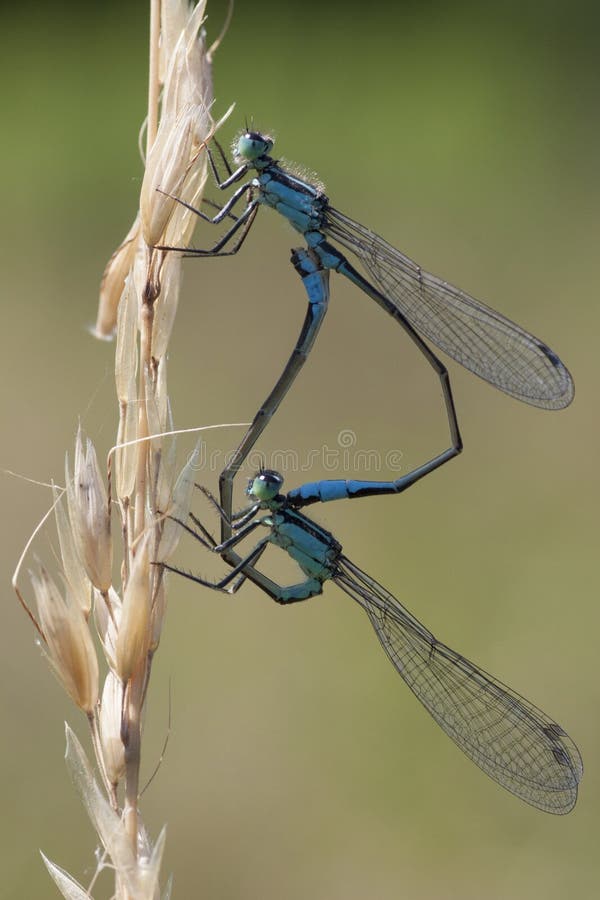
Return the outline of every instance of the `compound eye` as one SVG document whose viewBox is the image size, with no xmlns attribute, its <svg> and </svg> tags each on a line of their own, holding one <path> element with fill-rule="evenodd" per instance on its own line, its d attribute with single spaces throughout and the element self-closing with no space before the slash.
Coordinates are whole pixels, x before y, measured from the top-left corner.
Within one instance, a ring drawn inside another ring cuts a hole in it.
<svg viewBox="0 0 600 900">
<path fill-rule="evenodd" d="M 261 134 L 253 132 L 245 132 L 238 140 L 236 155 L 245 160 L 251 162 L 266 154 L 271 150 L 273 143 L 271 139 L 263 137 Z"/>
<path fill-rule="evenodd" d="M 279 492 L 283 483 L 283 479 L 280 474 L 271 470 L 266 470 L 257 474 L 250 482 L 247 491 L 248 495 L 252 496 L 261 501 L 268 501 L 274 498 Z"/>
</svg>

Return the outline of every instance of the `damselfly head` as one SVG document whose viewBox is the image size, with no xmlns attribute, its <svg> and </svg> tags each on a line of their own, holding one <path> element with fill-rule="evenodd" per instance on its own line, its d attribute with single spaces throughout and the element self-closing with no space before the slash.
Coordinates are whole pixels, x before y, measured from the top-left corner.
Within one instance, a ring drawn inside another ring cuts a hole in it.
<svg viewBox="0 0 600 900">
<path fill-rule="evenodd" d="M 256 474 L 249 482 L 246 492 L 248 496 L 262 502 L 268 502 L 276 497 L 280 490 L 283 484 L 283 478 L 277 471 L 265 469 Z"/>
<path fill-rule="evenodd" d="M 252 164 L 264 157 L 267 157 L 273 146 L 273 140 L 269 137 L 256 132 L 247 130 L 238 137 L 234 145 L 233 152 L 236 163 L 247 163 Z"/>
</svg>

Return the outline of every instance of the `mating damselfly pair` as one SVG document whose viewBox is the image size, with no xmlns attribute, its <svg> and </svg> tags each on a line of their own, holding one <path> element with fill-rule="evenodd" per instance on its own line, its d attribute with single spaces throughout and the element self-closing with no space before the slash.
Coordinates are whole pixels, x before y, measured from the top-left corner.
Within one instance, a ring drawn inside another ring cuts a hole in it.
<svg viewBox="0 0 600 900">
<path fill-rule="evenodd" d="M 556 354 L 544 342 L 460 290 L 430 274 L 365 227 L 334 209 L 320 188 L 294 174 L 271 157 L 272 139 L 257 132 L 245 131 L 234 144 L 235 171 L 220 146 L 214 142 L 227 175 L 221 180 L 212 150 L 207 154 L 217 186 L 224 191 L 254 172 L 211 217 L 194 208 L 199 217 L 212 224 L 233 220 L 225 234 L 208 250 L 165 247 L 198 257 L 233 255 L 240 249 L 262 204 L 278 211 L 304 238 L 307 246 L 292 252 L 293 263 L 305 287 L 309 303 L 306 317 L 291 357 L 219 479 L 219 501 L 210 496 L 220 515 L 221 535 L 218 543 L 195 514 L 180 524 L 210 550 L 219 554 L 232 570 L 216 584 L 171 566 L 166 568 L 213 588 L 235 592 L 247 578 L 278 602 L 287 604 L 321 594 L 325 581 L 332 580 L 363 607 L 396 670 L 442 728 L 477 765 L 515 795 L 546 812 L 567 813 L 575 804 L 583 764 L 576 746 L 561 727 L 526 700 L 434 637 L 397 599 L 346 557 L 336 538 L 301 512 L 302 507 L 319 502 L 401 492 L 461 452 L 462 444 L 447 369 L 421 337 L 421 333 L 471 371 L 513 397 L 544 409 L 561 409 L 571 402 L 574 390 L 571 376 Z M 346 276 L 396 320 L 418 348 L 440 379 L 450 434 L 450 447 L 395 481 L 327 480 L 305 484 L 286 494 L 279 493 L 284 481 L 277 471 L 263 470 L 251 479 L 246 492 L 251 504 L 240 512 L 233 512 L 234 478 L 290 388 L 308 356 L 326 312 L 329 298 L 329 273 L 332 269 Z M 269 544 L 284 550 L 297 562 L 305 577 L 299 584 L 280 586 L 255 567 Z M 236 546 L 261 526 L 269 531 L 249 552 L 240 556 Z M 337 244 L 355 254 L 373 282 L 353 267 Z M 238 215 L 232 211 L 243 201 L 245 205 Z"/>
</svg>

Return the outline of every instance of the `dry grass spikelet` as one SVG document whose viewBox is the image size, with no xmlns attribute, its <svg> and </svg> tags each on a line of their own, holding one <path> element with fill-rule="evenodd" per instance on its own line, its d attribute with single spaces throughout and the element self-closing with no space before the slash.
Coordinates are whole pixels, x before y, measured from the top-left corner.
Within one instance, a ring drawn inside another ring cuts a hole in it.
<svg viewBox="0 0 600 900">
<path fill-rule="evenodd" d="M 31 581 L 37 605 L 40 626 L 45 638 L 47 656 L 54 671 L 67 693 L 76 705 L 89 716 L 94 713 L 98 699 L 98 663 L 92 638 L 80 602 L 73 595 L 69 585 L 65 585 L 64 592 L 60 590 L 44 567 L 40 566 L 39 573 L 31 572 Z"/>
<path fill-rule="evenodd" d="M 55 580 L 41 563 L 30 576 L 38 614 L 25 599 L 19 585 L 20 562 L 13 580 L 19 599 L 36 628 L 52 668 L 73 703 L 84 712 L 90 728 L 96 775 L 78 739 L 67 726 L 67 765 L 103 848 L 103 857 L 87 890 L 61 867 L 43 857 L 49 872 L 64 898 L 88 898 L 101 871 L 112 872 L 115 900 L 158 900 L 160 868 L 165 844 L 164 829 L 152 845 L 139 811 L 142 728 L 153 656 L 159 645 L 167 607 L 163 568 L 156 563 L 170 558 L 181 534 L 174 520 L 187 518 L 194 482 L 194 454 L 180 472 L 173 445 L 167 445 L 162 435 L 173 428 L 167 382 L 167 352 L 181 286 L 181 258 L 155 249 L 156 243 L 188 244 L 195 221 L 194 215 L 169 194 L 198 206 L 206 177 L 205 148 L 213 133 L 211 65 L 203 28 L 206 0 L 192 6 L 185 0 L 151 0 L 150 80 L 146 161 L 139 210 L 127 235 L 107 264 L 102 281 L 95 334 L 107 338 L 116 331 L 115 378 L 119 419 L 116 440 L 105 476 L 92 442 L 78 429 L 72 468 L 66 459 L 66 491 L 54 490 L 59 576 Z M 95 645 L 101 646 L 105 671 L 101 674 Z M 119 516 L 118 528 L 110 519 Z"/>
</svg>

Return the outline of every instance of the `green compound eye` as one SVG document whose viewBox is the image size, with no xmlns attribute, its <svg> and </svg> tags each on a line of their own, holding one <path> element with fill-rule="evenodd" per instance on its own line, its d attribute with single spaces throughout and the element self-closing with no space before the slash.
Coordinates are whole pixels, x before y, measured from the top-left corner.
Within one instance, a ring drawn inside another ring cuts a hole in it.
<svg viewBox="0 0 600 900">
<path fill-rule="evenodd" d="M 273 141 L 257 132 L 245 132 L 238 140 L 236 151 L 236 155 L 241 159 L 251 162 L 269 153 L 273 146 Z"/>
<path fill-rule="evenodd" d="M 283 484 L 283 478 L 279 473 L 269 470 L 258 473 L 253 479 L 250 479 L 247 490 L 247 495 L 253 497 L 262 502 L 272 500 L 279 492 Z"/>
</svg>

